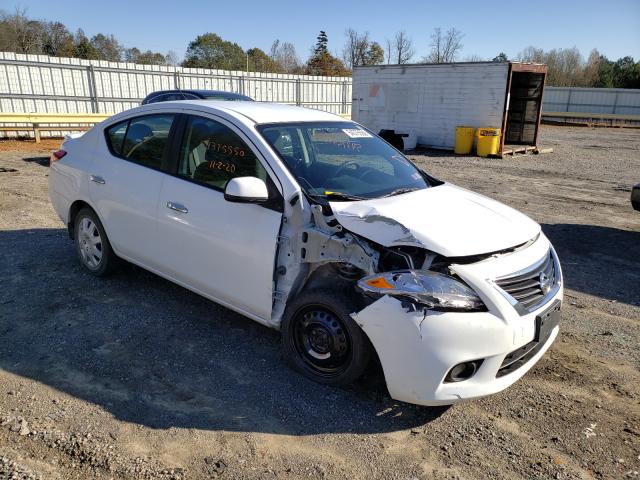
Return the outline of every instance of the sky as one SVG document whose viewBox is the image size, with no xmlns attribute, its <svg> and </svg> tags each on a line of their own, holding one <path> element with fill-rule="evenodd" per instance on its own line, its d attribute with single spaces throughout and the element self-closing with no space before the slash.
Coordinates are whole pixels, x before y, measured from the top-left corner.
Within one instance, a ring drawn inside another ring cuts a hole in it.
<svg viewBox="0 0 640 480">
<path fill-rule="evenodd" d="M 416 53 L 412 61 L 418 61 L 429 52 L 430 36 L 436 26 L 445 30 L 454 27 L 464 33 L 461 60 L 472 55 L 490 59 L 503 51 L 511 59 L 529 45 L 544 49 L 577 47 L 586 58 L 594 47 L 611 59 L 629 55 L 640 61 L 640 0 L 575 0 L 495 2 L 459 0 L 447 2 L 433 2 L 426 0 L 396 0 L 392 2 L 368 2 L 357 0 L 330 0 L 307 2 L 303 0 L 244 0 L 240 2 L 192 0 L 173 1 L 123 0 L 0 0 L 0 9 L 10 13 L 17 7 L 26 8 L 29 18 L 62 21 L 72 32 L 81 27 L 89 37 L 97 33 L 113 34 L 126 47 L 136 47 L 165 53 L 172 49 L 182 59 L 189 42 L 202 33 L 213 32 L 245 49 L 256 47 L 268 52 L 274 39 L 292 42 L 302 60 L 306 60 L 320 30 L 327 31 L 331 53 L 341 54 L 345 39 L 345 30 L 350 27 L 359 32 L 368 31 L 370 38 L 382 44 L 400 30 L 405 30 L 413 42 Z"/>
</svg>

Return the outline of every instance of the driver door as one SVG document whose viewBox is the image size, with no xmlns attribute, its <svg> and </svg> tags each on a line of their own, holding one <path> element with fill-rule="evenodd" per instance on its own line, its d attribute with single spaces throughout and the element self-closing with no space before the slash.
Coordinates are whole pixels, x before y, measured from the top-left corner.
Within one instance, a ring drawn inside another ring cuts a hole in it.
<svg viewBox="0 0 640 480">
<path fill-rule="evenodd" d="M 273 196 L 281 199 L 261 159 L 237 128 L 221 119 L 193 114 L 185 116 L 184 131 L 180 149 L 175 160 L 175 175 L 166 177 L 160 192 L 158 214 L 158 236 L 161 247 L 162 271 L 186 286 L 227 306 L 266 321 L 270 319 L 273 300 L 274 269 L 277 239 L 282 219 L 282 204 L 270 202 L 266 204 L 236 203 L 225 200 L 224 189 L 231 178 L 243 176 L 258 177 L 267 183 Z"/>
</svg>

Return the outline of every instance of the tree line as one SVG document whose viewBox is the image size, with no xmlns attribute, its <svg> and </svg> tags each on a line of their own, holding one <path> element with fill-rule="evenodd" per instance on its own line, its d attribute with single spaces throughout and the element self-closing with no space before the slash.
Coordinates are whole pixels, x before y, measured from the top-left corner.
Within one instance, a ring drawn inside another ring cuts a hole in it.
<svg viewBox="0 0 640 480">
<path fill-rule="evenodd" d="M 632 56 L 623 57 L 614 61 L 601 54 L 597 49 L 592 50 L 586 60 L 577 48 L 544 50 L 533 47 L 528 47 L 519 54 L 517 59 L 521 61 L 548 64 L 547 84 L 552 86 L 581 87 L 626 88 L 640 88 L 640 61 L 635 62 Z"/>
<path fill-rule="evenodd" d="M 80 28 L 73 34 L 62 22 L 28 19 L 25 10 L 16 9 L 14 14 L 0 13 L 0 50 L 28 54 L 44 54 L 52 56 L 114 61 L 124 61 L 134 63 L 262 72 L 336 76 L 350 76 L 353 67 L 384 64 L 406 64 L 412 62 L 435 63 L 448 63 L 458 61 L 508 61 L 506 54 L 500 53 L 491 59 L 473 55 L 461 58 L 464 34 L 455 28 L 445 30 L 436 27 L 430 37 L 427 55 L 416 57 L 416 46 L 408 33 L 402 30 L 381 42 L 371 39 L 369 32 L 359 32 L 351 28 L 346 29 L 342 51 L 338 53 L 330 53 L 327 32 L 320 31 L 306 61 L 302 61 L 292 43 L 275 39 L 268 53 L 256 47 L 245 50 L 236 43 L 224 39 L 215 33 L 203 33 L 189 43 L 183 61 L 179 63 L 177 54 L 171 51 L 164 54 L 150 50 L 142 51 L 136 47 L 126 48 L 113 35 L 100 33 L 88 38 Z M 547 85 L 555 86 L 640 88 L 640 63 L 628 56 L 615 60 L 610 60 L 595 49 L 585 59 L 577 48 L 544 50 L 528 46 L 515 57 L 517 61 L 544 63 L 548 66 Z"/>
</svg>

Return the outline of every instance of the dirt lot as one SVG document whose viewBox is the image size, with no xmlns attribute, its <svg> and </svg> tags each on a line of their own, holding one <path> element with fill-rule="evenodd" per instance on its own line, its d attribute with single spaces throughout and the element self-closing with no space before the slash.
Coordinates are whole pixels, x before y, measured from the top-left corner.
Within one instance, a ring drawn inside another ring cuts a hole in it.
<svg viewBox="0 0 640 480">
<path fill-rule="evenodd" d="M 355 387 L 343 390 L 313 384 L 291 371 L 281 361 L 278 334 L 138 268 L 130 267 L 103 281 L 82 272 L 64 228 L 48 203 L 46 158 L 55 145 L 45 144 L 46 152 L 18 143 L 0 145 L 0 478 L 80 478 L 285 478 L 426 478 L 640 478 L 640 213 L 630 209 L 629 185 L 640 181 L 640 130 L 543 127 L 542 144 L 555 148 L 555 154 L 494 160 L 452 157 L 449 153 L 429 152 L 413 158 L 436 176 L 503 201 L 535 218 L 557 247 L 564 268 L 567 288 L 560 336 L 545 358 L 517 384 L 496 396 L 448 408 L 422 408 L 391 401 L 376 369 Z"/>
</svg>

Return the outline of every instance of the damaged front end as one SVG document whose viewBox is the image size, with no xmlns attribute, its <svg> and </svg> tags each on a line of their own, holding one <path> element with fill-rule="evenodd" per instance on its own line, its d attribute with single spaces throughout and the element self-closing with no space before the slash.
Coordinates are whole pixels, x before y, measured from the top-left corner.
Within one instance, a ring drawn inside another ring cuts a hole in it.
<svg viewBox="0 0 640 480">
<path fill-rule="evenodd" d="M 333 202 L 319 204 L 298 193 L 289 200 L 283 221 L 278 249 L 272 322 L 275 327 L 279 326 L 287 304 L 303 290 L 321 287 L 354 294 L 353 312 L 349 315 L 368 337 L 380 360 L 389 392 L 394 399 L 425 405 L 449 404 L 462 400 L 492 394 L 505 388 L 522 376 L 547 350 L 557 335 L 557 328 L 553 329 L 518 369 L 504 376 L 497 376 L 505 361 L 535 339 L 537 318 L 544 306 L 525 314 L 516 311 L 505 296 L 491 281 L 530 266 L 550 252 L 551 245 L 543 234 L 532 229 L 533 235 L 527 240 L 497 251 L 480 252 L 467 249 L 468 255 L 447 255 L 430 249 L 415 236 L 411 238 L 402 224 L 378 217 L 364 218 L 359 222 L 368 227 L 367 237 L 342 224 L 346 217 L 355 227 L 354 217 L 335 214 Z M 403 244 L 375 242 L 374 228 L 383 236 L 392 233 L 408 241 Z M 561 300 L 561 288 L 552 300 Z"/>
<path fill-rule="evenodd" d="M 385 246 L 368 239 L 345 228 L 334 215 L 331 203 L 317 203 L 301 194 L 296 194 L 289 201 L 279 237 L 272 318 L 273 326 L 278 326 L 288 301 L 304 288 L 319 286 L 352 290 L 363 298 L 365 304 L 369 304 L 385 295 L 400 299 L 405 304 L 411 304 L 414 310 L 425 309 L 472 311 L 487 310 L 482 301 L 474 291 L 451 272 L 447 259 L 428 250 L 416 238 L 396 246 Z M 377 223 L 382 236 L 390 229 L 406 234 L 406 229 L 395 221 L 375 217 L 365 219 L 370 225 Z"/>
</svg>

